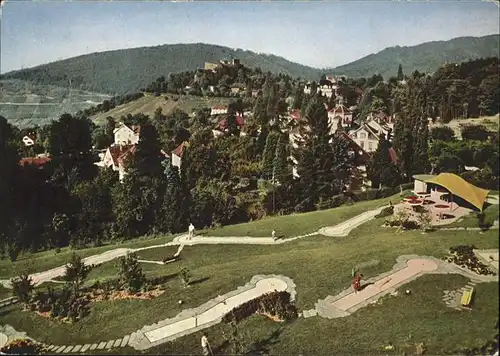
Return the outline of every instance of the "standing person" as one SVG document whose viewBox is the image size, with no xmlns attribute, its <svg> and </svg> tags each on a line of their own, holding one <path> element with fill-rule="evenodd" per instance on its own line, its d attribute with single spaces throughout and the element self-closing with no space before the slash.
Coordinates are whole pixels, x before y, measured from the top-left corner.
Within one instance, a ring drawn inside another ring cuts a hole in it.
<svg viewBox="0 0 500 356">
<path fill-rule="evenodd" d="M 273 228 L 272 232 L 272 236 L 273 240 L 276 240 L 275 235 L 275 231 Z"/>
<path fill-rule="evenodd" d="M 356 294 L 360 289 L 361 283 L 360 285 L 362 274 L 356 274 L 356 276 L 353 281 L 353 285 L 354 291 Z"/>
<path fill-rule="evenodd" d="M 188 228 L 188 239 L 191 240 L 194 235 L 195 226 L 194 228 L 194 226 L 191 222 Z"/>
<path fill-rule="evenodd" d="M 209 343 L 208 340 L 206 333 L 204 333 L 202 334 L 201 343 L 203 354 L 205 356 L 212 354 L 211 348 Z"/>
</svg>

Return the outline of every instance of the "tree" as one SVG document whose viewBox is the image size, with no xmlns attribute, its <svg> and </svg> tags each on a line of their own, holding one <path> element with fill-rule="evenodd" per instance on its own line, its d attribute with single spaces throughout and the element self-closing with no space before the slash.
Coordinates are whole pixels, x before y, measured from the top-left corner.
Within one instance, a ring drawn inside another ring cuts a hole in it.
<svg viewBox="0 0 500 356">
<path fill-rule="evenodd" d="M 163 175 L 163 169 L 161 162 L 163 158 L 156 128 L 151 123 L 142 124 L 140 131 L 140 138 L 135 151 L 128 167 L 136 169 L 139 176 L 159 177 Z"/>
<path fill-rule="evenodd" d="M 399 64 L 398 69 L 397 75 L 397 79 L 398 81 L 402 81 L 404 78 L 404 76 L 402 66 L 403 65 Z"/>
<path fill-rule="evenodd" d="M 289 142 L 287 135 L 282 134 L 279 137 L 278 141 L 276 145 L 276 149 L 275 156 L 273 162 L 273 172 L 272 176 L 281 184 L 287 184 L 291 181 L 292 177 L 292 168 L 289 162 Z"/>
<path fill-rule="evenodd" d="M 76 296 L 80 287 L 90 271 L 90 267 L 85 265 L 83 261 L 80 256 L 75 253 L 73 253 L 68 263 L 65 268 L 65 274 L 64 276 L 65 280 L 72 282 L 74 290 Z"/>
<path fill-rule="evenodd" d="M 76 118 L 68 114 L 63 114 L 58 121 L 54 121 L 50 126 L 49 133 L 49 152 L 52 158 L 52 162 L 56 168 L 56 179 L 62 180 L 67 190 L 71 189 L 72 185 L 82 180 L 89 180 L 95 177 L 97 173 L 97 168 L 94 164 L 96 158 L 92 151 L 92 137 L 91 139 L 92 124 L 89 120 L 82 118 Z"/>
<path fill-rule="evenodd" d="M 430 133 L 433 140 L 449 141 L 453 141 L 455 137 L 453 129 L 447 126 L 444 126 L 440 127 L 436 127 L 432 128 Z"/>
<path fill-rule="evenodd" d="M 372 183 L 372 188 L 377 188 L 381 185 L 385 186 L 394 187 L 400 183 L 400 175 L 396 165 L 392 162 L 391 157 L 389 152 L 390 144 L 382 134 L 379 139 L 379 143 L 377 148 L 370 160 L 367 167 L 367 177 Z"/>
<path fill-rule="evenodd" d="M 24 303 L 26 307 L 30 300 L 32 292 L 34 288 L 34 284 L 32 278 L 27 274 L 23 274 L 18 277 L 11 279 L 12 291 L 13 295 L 22 303 Z"/>
<path fill-rule="evenodd" d="M 275 132 L 270 132 L 267 137 L 262 160 L 262 177 L 267 180 L 272 179 L 273 174 L 274 158 L 275 160 L 276 150 L 277 144 L 279 139 L 279 135 Z"/>
<path fill-rule="evenodd" d="M 146 278 L 138 261 L 137 255 L 134 253 L 127 253 L 127 255 L 120 258 L 120 279 L 123 285 L 131 292 L 135 293 L 141 290 L 141 288 L 146 284 Z"/>
<path fill-rule="evenodd" d="M 462 139 L 465 140 L 473 140 L 484 141 L 488 140 L 489 134 L 488 130 L 482 125 L 465 125 L 461 130 Z"/>
<path fill-rule="evenodd" d="M 188 287 L 190 282 L 191 274 L 186 268 L 182 268 L 179 273 L 179 277 L 181 280 L 183 284 L 184 288 Z"/>
</svg>

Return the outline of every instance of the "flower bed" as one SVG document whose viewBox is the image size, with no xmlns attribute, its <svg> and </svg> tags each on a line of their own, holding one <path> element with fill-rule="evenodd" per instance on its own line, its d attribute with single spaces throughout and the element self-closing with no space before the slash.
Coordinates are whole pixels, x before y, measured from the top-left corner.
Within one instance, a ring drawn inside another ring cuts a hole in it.
<svg viewBox="0 0 500 356">
<path fill-rule="evenodd" d="M 282 322 L 296 318 L 298 315 L 295 305 L 291 301 L 289 292 L 270 292 L 247 302 L 235 308 L 229 313 L 224 316 L 222 320 L 224 322 L 229 323 L 233 321 L 237 322 L 256 313 L 268 317 L 273 320 Z"/>
<path fill-rule="evenodd" d="M 436 205 L 433 207 L 440 209 L 446 209 L 450 207 L 449 205 L 439 204 L 437 205 Z"/>
<path fill-rule="evenodd" d="M 474 253 L 475 245 L 460 245 L 455 247 L 450 248 L 449 255 L 443 258 L 448 262 L 453 263 L 461 267 L 469 269 L 478 274 L 483 275 L 495 275 L 495 273 L 488 268 L 488 266 L 479 261 L 477 257 Z"/>
<path fill-rule="evenodd" d="M 418 197 L 414 195 L 410 196 L 407 197 L 403 199 L 406 201 L 414 200 L 418 199 Z"/>
<path fill-rule="evenodd" d="M 45 351 L 42 345 L 30 339 L 15 339 L 6 344 L 4 347 L 0 348 L 0 352 L 5 354 L 20 355 L 36 355 L 41 353 Z"/>
</svg>

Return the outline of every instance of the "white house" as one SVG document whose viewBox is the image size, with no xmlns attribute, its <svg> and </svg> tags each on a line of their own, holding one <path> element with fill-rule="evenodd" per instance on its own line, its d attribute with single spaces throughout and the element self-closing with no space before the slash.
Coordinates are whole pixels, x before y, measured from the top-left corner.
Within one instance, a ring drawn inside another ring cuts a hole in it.
<svg viewBox="0 0 500 356">
<path fill-rule="evenodd" d="M 211 114 L 212 116 L 217 115 L 227 114 L 228 113 L 228 109 L 227 107 L 219 106 L 215 106 L 211 108 Z"/>
<path fill-rule="evenodd" d="M 25 146 L 33 146 L 35 144 L 35 140 L 34 138 L 27 135 L 23 137 L 22 140 Z"/>
<path fill-rule="evenodd" d="M 378 148 L 379 136 L 371 127 L 365 123 L 358 128 L 349 132 L 349 135 L 353 141 L 357 143 L 362 149 L 369 153 L 374 151 Z"/>
<path fill-rule="evenodd" d="M 140 126 L 128 126 L 122 123 L 119 127 L 115 128 L 113 132 L 114 134 L 114 145 L 130 145 L 130 144 L 134 145 L 139 142 L 140 132 Z"/>
<path fill-rule="evenodd" d="M 182 157 L 185 151 L 185 148 L 189 145 L 188 142 L 182 142 L 171 154 L 171 159 L 172 165 L 178 167 L 179 171 L 181 168 Z"/>
<path fill-rule="evenodd" d="M 125 164 L 127 159 L 135 152 L 136 146 L 131 144 L 128 145 L 118 145 L 110 146 L 106 151 L 101 161 L 94 164 L 98 165 L 98 166 L 107 168 L 112 167 L 113 171 L 119 171 L 119 179 L 121 183 L 125 175 Z"/>
<path fill-rule="evenodd" d="M 352 122 L 352 112 L 347 108 L 343 105 L 338 105 L 328 111 L 328 119 L 331 126 L 331 133 L 335 132 L 339 126 L 339 122 L 345 127 L 350 126 Z"/>
</svg>

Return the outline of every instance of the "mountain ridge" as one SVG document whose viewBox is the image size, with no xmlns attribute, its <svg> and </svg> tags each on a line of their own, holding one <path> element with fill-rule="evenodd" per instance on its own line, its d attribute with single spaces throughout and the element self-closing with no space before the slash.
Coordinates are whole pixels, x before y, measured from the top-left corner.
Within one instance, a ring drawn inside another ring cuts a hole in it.
<svg viewBox="0 0 500 356">
<path fill-rule="evenodd" d="M 1 79 L 19 79 L 41 84 L 68 86 L 71 78 L 71 88 L 111 94 L 124 94 L 138 91 L 159 77 L 175 73 L 203 68 L 204 62 L 216 62 L 222 59 L 239 58 L 244 65 L 250 67 L 259 67 L 264 71 L 285 74 L 310 80 L 318 79 L 322 74 L 339 74 L 351 77 L 366 77 L 379 73 L 386 78 L 396 74 L 398 65 L 402 64 L 404 71 L 408 73 L 417 70 L 430 73 L 446 62 L 461 62 L 482 57 L 498 56 L 499 50 L 500 34 L 478 37 L 468 36 L 455 38 L 450 40 L 426 42 L 415 46 L 393 46 L 363 57 L 357 60 L 340 66 L 327 68 L 316 68 L 291 61 L 276 55 L 217 45 L 200 43 L 166 44 L 154 46 L 113 50 L 81 55 L 29 68 L 21 69 L 2 74 Z"/>
</svg>

